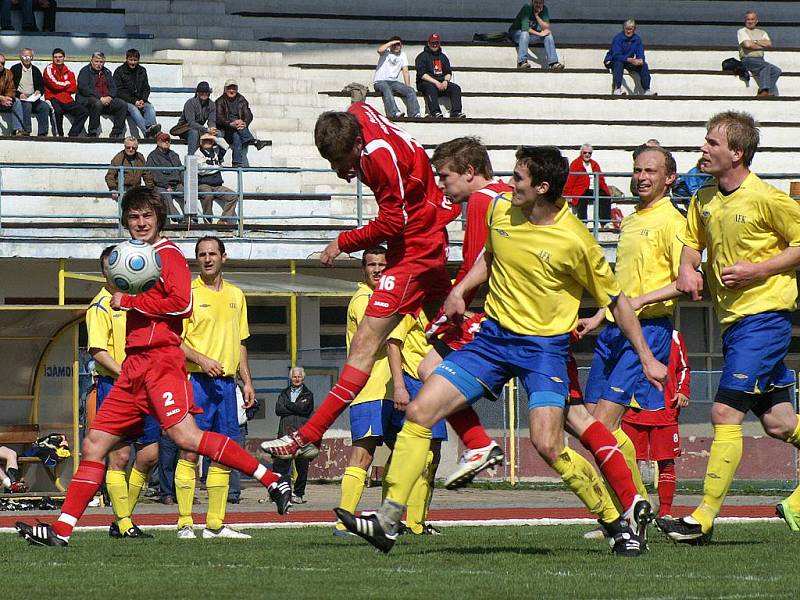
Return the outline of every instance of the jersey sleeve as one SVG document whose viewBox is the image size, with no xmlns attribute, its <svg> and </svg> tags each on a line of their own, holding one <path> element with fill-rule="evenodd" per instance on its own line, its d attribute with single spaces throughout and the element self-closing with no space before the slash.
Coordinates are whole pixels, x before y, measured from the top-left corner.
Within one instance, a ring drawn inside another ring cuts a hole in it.
<svg viewBox="0 0 800 600">
<path fill-rule="evenodd" d="M 679 270 L 682 251 L 684 245 L 680 238 L 686 227 L 686 220 L 679 214 L 675 214 L 671 220 L 669 225 L 666 229 L 665 234 L 667 238 L 665 241 L 665 246 L 668 254 L 667 258 L 671 269 L 672 279 L 677 279 Z"/>
<path fill-rule="evenodd" d="M 363 318 L 370 298 L 369 294 L 357 293 L 351 300 L 348 306 L 346 329 L 346 345 L 349 353 L 352 337 L 354 336 L 360 322 Z"/>
<path fill-rule="evenodd" d="M 800 246 L 800 203 L 784 193 L 779 193 L 770 198 L 769 202 L 762 203 L 766 210 L 765 219 L 768 225 L 777 232 L 790 247 L 796 247 Z"/>
<path fill-rule="evenodd" d="M 705 231 L 702 224 L 697 193 L 691 199 L 687 215 L 686 225 L 683 232 L 679 233 L 678 238 L 682 244 L 700 252 L 705 248 L 706 244 Z"/>
<path fill-rule="evenodd" d="M 674 332 L 670 357 L 669 372 L 675 381 L 675 387 L 676 393 L 682 394 L 688 398 L 690 395 L 690 381 L 691 377 L 689 364 L 684 341 L 680 332 Z"/>
<path fill-rule="evenodd" d="M 602 248 L 593 240 L 588 243 L 584 242 L 580 247 L 580 254 L 574 264 L 572 275 L 595 299 L 600 307 L 605 307 L 618 297 L 621 292 L 620 287 L 604 255 Z"/>
<path fill-rule="evenodd" d="M 462 263 L 456 276 L 455 283 L 460 282 L 466 275 L 475 263 L 485 247 L 488 233 L 486 216 L 492 200 L 484 193 L 475 194 L 469 199 L 462 251 Z"/>
<path fill-rule="evenodd" d="M 240 314 L 239 333 L 240 341 L 244 341 L 250 337 L 247 306 L 247 302 L 244 293 L 240 293 Z"/>
<path fill-rule="evenodd" d="M 111 320 L 110 307 L 103 306 L 99 300 L 90 306 L 87 311 L 85 319 L 86 323 L 88 340 L 87 345 L 89 349 L 94 348 L 109 351 L 111 350 L 109 342 L 112 325 Z"/>
<path fill-rule="evenodd" d="M 184 256 L 177 248 L 173 247 L 160 252 L 162 263 L 161 281 L 164 287 L 158 286 L 147 292 L 137 295 L 131 295 L 123 294 L 120 305 L 125 308 L 135 310 L 149 316 L 174 317 L 188 317 L 192 311 L 191 275 Z"/>
<path fill-rule="evenodd" d="M 397 340 L 403 342 L 414 325 L 416 321 L 412 316 L 407 314 L 403 318 L 397 326 L 392 330 L 387 339 L 392 340 Z"/>
</svg>

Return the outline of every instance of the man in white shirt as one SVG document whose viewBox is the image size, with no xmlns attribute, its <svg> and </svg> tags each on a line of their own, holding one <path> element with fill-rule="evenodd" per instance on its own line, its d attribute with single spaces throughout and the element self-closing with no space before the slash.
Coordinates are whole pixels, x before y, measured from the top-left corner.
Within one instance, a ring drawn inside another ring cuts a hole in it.
<svg viewBox="0 0 800 600">
<path fill-rule="evenodd" d="M 403 49 L 402 40 L 398 37 L 393 37 L 379 47 L 377 51 L 380 57 L 374 74 L 373 85 L 376 91 L 382 94 L 385 108 L 385 113 L 391 120 L 405 116 L 397 107 L 394 97 L 395 93 L 402 97 L 409 117 L 416 118 L 421 117 L 419 104 L 416 95 L 416 90 L 410 86 L 410 80 L 407 57 Z"/>
<path fill-rule="evenodd" d="M 744 18 L 745 27 L 739 29 L 737 35 L 740 58 L 744 67 L 758 80 L 759 84 L 758 96 L 778 96 L 777 80 L 783 72 L 776 66 L 764 60 L 764 49 L 772 49 L 772 43 L 766 31 L 756 28 L 758 21 L 758 16 L 756 12 L 751 10 L 746 12 Z"/>
</svg>

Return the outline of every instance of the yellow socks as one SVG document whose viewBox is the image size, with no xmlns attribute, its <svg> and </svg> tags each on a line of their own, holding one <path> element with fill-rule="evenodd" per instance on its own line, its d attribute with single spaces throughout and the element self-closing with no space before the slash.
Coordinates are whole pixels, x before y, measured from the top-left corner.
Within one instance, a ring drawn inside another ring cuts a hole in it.
<svg viewBox="0 0 800 600">
<path fill-rule="evenodd" d="M 795 428 L 792 434 L 788 437 L 786 441 L 794 446 L 800 450 L 800 415 L 797 415 L 798 420 Z"/>
<path fill-rule="evenodd" d="M 132 469 L 128 479 L 128 496 L 129 514 L 131 516 L 138 502 L 142 489 L 147 485 L 147 474 L 140 471 L 134 467 Z"/>
<path fill-rule="evenodd" d="M 589 462 L 571 448 L 566 447 L 552 465 L 553 469 L 561 475 L 562 480 L 581 500 L 589 511 L 604 522 L 612 522 L 620 516 L 598 474 Z"/>
<path fill-rule="evenodd" d="M 206 525 L 207 529 L 217 530 L 222 527 L 225 519 L 227 498 L 229 490 L 230 470 L 223 466 L 212 463 L 209 468 L 206 482 L 206 486 L 208 494 L 208 507 Z"/>
<path fill-rule="evenodd" d="M 790 508 L 793 512 L 800 513 L 800 486 L 798 486 L 792 494 L 787 499 Z M 798 415 L 798 422 L 792 434 L 787 438 L 787 442 L 800 449 L 800 415 Z"/>
<path fill-rule="evenodd" d="M 714 425 L 714 439 L 712 444 L 704 482 L 704 492 L 702 504 L 690 515 L 701 525 L 703 533 L 708 533 L 711 529 L 731 484 L 742 455 L 742 425 Z"/>
<path fill-rule="evenodd" d="M 418 478 L 412 489 L 408 499 L 406 525 L 415 534 L 421 534 L 425 523 L 429 501 L 431 495 L 433 474 L 431 467 L 433 459 L 433 452 L 428 451 L 424 469 L 422 473 Z"/>
<path fill-rule="evenodd" d="M 133 526 L 130 517 L 128 487 L 125 471 L 113 470 L 110 469 L 106 471 L 105 481 L 106 486 L 111 502 L 116 522 L 119 528 L 120 532 L 125 532 Z"/>
<path fill-rule="evenodd" d="M 356 510 L 366 486 L 367 471 L 359 467 L 353 466 L 349 466 L 345 470 L 341 483 L 341 498 L 338 506 L 351 513 L 355 514 Z M 336 528 L 343 531 L 347 529 L 337 521 Z"/>
<path fill-rule="evenodd" d="M 636 451 L 633 443 L 621 427 L 612 432 L 615 438 L 626 462 L 631 472 L 634 484 L 639 495 L 644 499 L 649 501 L 649 497 L 646 489 L 642 481 L 636 458 Z"/>
<path fill-rule="evenodd" d="M 431 430 L 407 420 L 398 435 L 392 458 L 392 464 L 385 475 L 385 479 L 387 487 L 386 499 L 396 504 L 403 505 L 407 504 L 412 489 L 425 467 L 430 447 L 432 433 Z"/>
<path fill-rule="evenodd" d="M 177 524 L 178 529 L 193 525 L 192 510 L 196 481 L 197 463 L 188 461 L 183 459 L 179 459 L 175 471 L 175 490 L 179 516 Z"/>
</svg>

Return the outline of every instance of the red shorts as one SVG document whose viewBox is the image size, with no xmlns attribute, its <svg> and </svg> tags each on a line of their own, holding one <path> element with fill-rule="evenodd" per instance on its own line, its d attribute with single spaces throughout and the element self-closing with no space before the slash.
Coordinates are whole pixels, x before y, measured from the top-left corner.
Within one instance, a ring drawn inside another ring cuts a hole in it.
<svg viewBox="0 0 800 600">
<path fill-rule="evenodd" d="M 636 460 L 649 460 L 656 461 L 673 459 L 681 455 L 679 430 L 677 424 L 661 426 L 639 425 L 622 421 L 622 429 L 632 441 L 636 450 Z"/>
<path fill-rule="evenodd" d="M 168 429 L 183 420 L 187 414 L 203 412 L 193 406 L 192 386 L 188 380 L 185 355 L 177 345 L 152 349 L 144 352 L 128 355 L 123 363 L 121 373 L 94 418 L 91 428 L 123 437 L 134 437 L 143 434 L 144 417 L 151 415 L 157 419 L 163 429 Z"/>
<path fill-rule="evenodd" d="M 385 318 L 395 314 L 405 315 L 410 314 L 416 317 L 426 302 L 437 298 L 444 299 L 451 289 L 450 277 L 445 268 L 432 269 L 424 272 L 410 272 L 406 265 L 398 265 L 383 272 L 377 287 L 370 298 L 365 314 L 372 317 Z"/>
</svg>

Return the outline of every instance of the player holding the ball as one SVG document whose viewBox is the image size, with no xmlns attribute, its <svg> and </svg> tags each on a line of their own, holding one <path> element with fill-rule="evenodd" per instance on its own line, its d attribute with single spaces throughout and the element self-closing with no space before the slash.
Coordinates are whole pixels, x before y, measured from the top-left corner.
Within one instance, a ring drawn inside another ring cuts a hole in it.
<svg viewBox="0 0 800 600">
<path fill-rule="evenodd" d="M 73 529 L 101 485 L 106 468 L 105 457 L 124 440 L 141 434 L 145 417 L 151 413 L 180 449 L 207 456 L 216 462 L 254 477 L 266 487 L 280 514 L 285 514 L 291 506 L 291 490 L 289 482 L 279 478 L 227 436 L 199 429 L 192 415 L 195 410 L 192 389 L 188 381 L 184 353 L 181 349 L 183 320 L 192 314 L 191 277 L 185 257 L 175 244 L 160 234 L 166 220 L 166 213 L 158 194 L 144 187 L 134 187 L 126 192 L 121 202 L 122 222 L 134 240 L 140 240 L 152 245 L 160 257 L 162 268 L 160 280 L 150 291 L 137 295 L 114 292 L 110 302 L 111 308 L 127 311 L 126 359 L 119 376 L 99 410 L 82 444 L 82 460 L 70 483 L 60 516 L 54 523 L 30 525 L 22 522 L 15 524 L 19 534 L 32 544 L 47 546 L 66 546 Z"/>
</svg>

